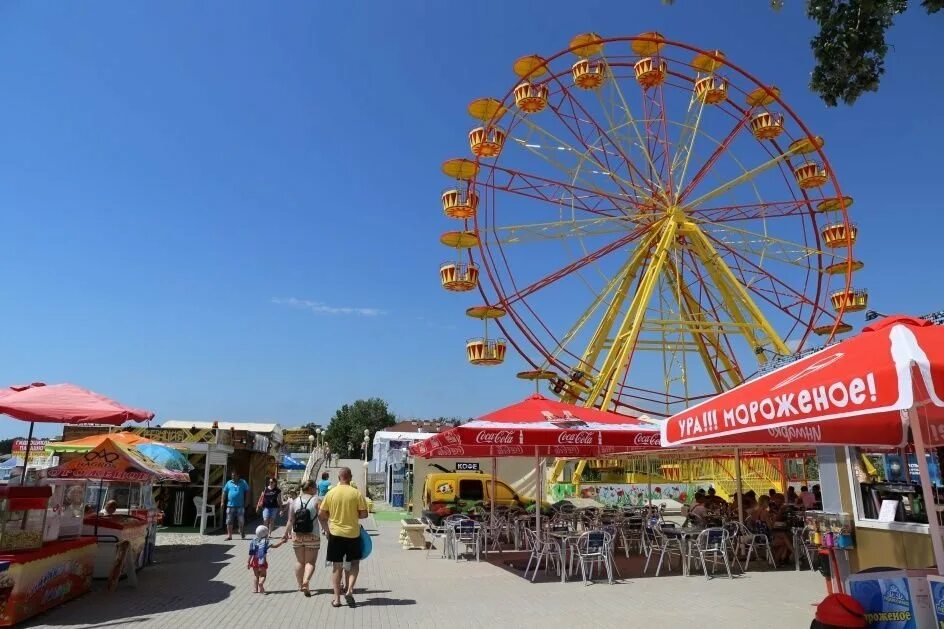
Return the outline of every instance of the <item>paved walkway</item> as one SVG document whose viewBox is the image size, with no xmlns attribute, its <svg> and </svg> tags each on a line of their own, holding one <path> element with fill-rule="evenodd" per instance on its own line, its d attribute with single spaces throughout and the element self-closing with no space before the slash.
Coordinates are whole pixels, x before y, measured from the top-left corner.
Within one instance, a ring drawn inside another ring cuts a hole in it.
<svg viewBox="0 0 944 629">
<path fill-rule="evenodd" d="M 290 545 L 272 551 L 267 596 L 252 594 L 250 573 L 244 568 L 248 541 L 224 542 L 222 536 L 160 534 L 157 564 L 140 572 L 137 590 L 123 583 L 115 593 L 106 593 L 98 582 L 93 593 L 34 619 L 34 627 L 138 627 L 145 629 L 164 627 L 251 627 L 260 629 L 277 626 L 382 627 L 543 627 L 565 623 L 570 627 L 625 626 L 629 624 L 670 628 L 692 626 L 756 629 L 759 618 L 765 629 L 807 627 L 812 617 L 812 605 L 826 594 L 821 576 L 810 572 L 752 572 L 735 580 L 677 576 L 641 577 L 641 562 L 635 559 L 621 565 L 625 578 L 614 586 L 603 583 L 585 586 L 578 582 L 559 583 L 556 578 L 540 575 L 536 584 L 525 580 L 507 562 L 521 564 L 521 555 L 506 554 L 494 563 L 443 560 L 435 550 L 427 560 L 425 551 L 403 551 L 398 544 L 399 522 L 376 522 L 371 518 L 364 524 L 374 537 L 374 554 L 362 565 L 357 609 L 330 607 L 329 571 L 321 563 L 311 584 L 316 595 L 307 599 L 297 592 L 292 570 L 294 559 Z"/>
</svg>

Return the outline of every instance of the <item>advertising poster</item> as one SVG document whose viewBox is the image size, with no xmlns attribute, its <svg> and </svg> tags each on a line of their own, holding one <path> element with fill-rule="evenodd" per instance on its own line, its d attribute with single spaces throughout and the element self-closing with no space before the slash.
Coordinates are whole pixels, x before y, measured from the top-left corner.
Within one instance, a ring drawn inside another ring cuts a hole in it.
<svg viewBox="0 0 944 629">
<path fill-rule="evenodd" d="M 857 574 L 849 577 L 849 594 L 863 606 L 872 629 L 923 629 L 930 626 L 930 600 L 926 573 L 899 570 L 894 571 Z"/>
<path fill-rule="evenodd" d="M 20 559 L 28 561 L 4 562 L 0 569 L 0 626 L 10 626 L 86 592 L 90 589 L 96 548 L 94 542 L 84 540 L 70 543 L 72 547 L 57 553 L 53 549 L 45 556 L 43 550 L 36 553 L 24 553 Z"/>
<path fill-rule="evenodd" d="M 944 578 L 932 575 L 928 577 L 930 589 L 931 600 L 935 621 L 934 627 L 938 629 L 944 629 Z"/>
</svg>

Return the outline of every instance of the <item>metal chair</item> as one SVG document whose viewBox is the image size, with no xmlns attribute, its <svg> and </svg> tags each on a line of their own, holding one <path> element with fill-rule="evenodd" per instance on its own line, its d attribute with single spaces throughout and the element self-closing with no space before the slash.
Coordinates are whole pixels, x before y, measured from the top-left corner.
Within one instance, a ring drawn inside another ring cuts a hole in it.
<svg viewBox="0 0 944 629">
<path fill-rule="evenodd" d="M 731 534 L 731 538 L 736 540 L 735 546 L 739 549 L 745 549 L 745 559 L 741 569 L 747 572 L 752 552 L 756 558 L 761 558 L 761 552 L 765 553 L 765 557 L 772 567 L 776 568 L 776 564 L 772 552 L 772 548 L 769 537 L 765 532 L 758 530 L 753 530 L 739 522 L 735 522 L 728 526 L 734 527 L 735 532 Z M 729 528 L 729 534 L 732 532 Z"/>
<path fill-rule="evenodd" d="M 730 541 L 728 531 L 719 527 L 707 528 L 699 534 L 695 543 L 695 550 L 698 560 L 702 566 L 706 579 L 710 579 L 707 569 L 707 562 L 709 555 L 712 560 L 712 575 L 714 575 L 719 556 L 723 562 L 729 578 L 733 578 L 729 555 L 728 556 Z M 689 559 L 697 558 L 694 552 Z"/>
<path fill-rule="evenodd" d="M 455 559 L 458 561 L 460 557 L 459 546 L 464 545 L 467 552 L 470 548 L 474 548 L 476 561 L 480 561 L 482 534 L 482 525 L 478 522 L 468 519 L 456 521 L 453 525 L 453 542 Z"/>
<path fill-rule="evenodd" d="M 592 582 L 594 566 L 599 566 L 606 571 L 608 583 L 613 584 L 613 576 L 612 549 L 613 539 L 612 534 L 603 530 L 584 532 L 577 540 L 575 556 L 580 564 L 582 578 L 585 585 Z M 589 582 L 588 579 L 588 567 L 589 569 Z"/>
<path fill-rule="evenodd" d="M 658 554 L 658 561 L 655 576 L 659 575 L 664 560 L 667 555 L 669 559 L 667 565 L 668 569 L 671 573 L 671 557 L 678 557 L 681 563 L 685 558 L 685 552 L 681 536 L 675 535 L 666 535 L 659 526 L 650 526 L 644 529 L 646 544 L 646 562 L 644 566 L 644 574 L 646 574 L 653 555 Z"/>
<path fill-rule="evenodd" d="M 455 525 L 459 522 L 466 520 L 470 520 L 469 516 L 462 514 L 453 514 L 446 517 L 442 522 L 442 526 L 445 528 L 447 535 L 445 546 L 447 550 L 446 555 L 448 559 L 449 553 L 455 551 L 455 543 L 454 539 Z"/>
<path fill-rule="evenodd" d="M 527 565 L 524 572 L 524 577 L 526 578 L 533 562 L 535 562 L 531 580 L 534 581 L 543 559 L 545 566 L 546 573 L 550 564 L 554 564 L 558 572 L 564 568 L 561 564 L 560 546 L 553 538 L 543 538 L 538 541 L 536 532 L 529 528 L 523 529 L 531 549 L 531 554 Z"/>
<path fill-rule="evenodd" d="M 428 517 L 424 516 L 420 520 L 427 526 L 423 533 L 432 538 L 427 540 L 426 559 L 428 559 L 429 553 L 434 547 L 434 544 L 437 539 L 442 539 L 441 555 L 444 559 L 446 556 L 448 541 L 448 531 L 446 526 L 442 524 L 438 525 L 434 525 Z"/>
</svg>

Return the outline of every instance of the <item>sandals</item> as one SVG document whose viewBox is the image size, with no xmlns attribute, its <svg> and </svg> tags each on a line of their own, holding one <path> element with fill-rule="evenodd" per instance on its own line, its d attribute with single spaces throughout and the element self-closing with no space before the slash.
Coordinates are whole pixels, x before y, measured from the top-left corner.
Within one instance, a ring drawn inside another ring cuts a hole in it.
<svg viewBox="0 0 944 629">
<path fill-rule="evenodd" d="M 342 604 L 338 601 L 332 600 L 331 603 L 332 607 L 337 608 L 343 607 L 342 606 Z"/>
<path fill-rule="evenodd" d="M 353 595 L 354 594 L 348 593 L 344 595 L 344 597 L 346 602 L 349 607 L 354 608 L 356 607 L 356 602 Z"/>
<path fill-rule="evenodd" d="M 308 584 L 305 584 L 301 586 L 300 590 L 304 595 L 306 597 L 310 597 L 311 595 Z"/>
</svg>

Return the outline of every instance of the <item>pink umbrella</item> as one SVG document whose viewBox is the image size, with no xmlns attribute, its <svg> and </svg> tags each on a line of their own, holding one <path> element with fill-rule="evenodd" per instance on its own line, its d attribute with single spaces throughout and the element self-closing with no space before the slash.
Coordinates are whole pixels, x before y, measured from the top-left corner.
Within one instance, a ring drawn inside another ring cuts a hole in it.
<svg viewBox="0 0 944 629">
<path fill-rule="evenodd" d="M 154 417 L 153 412 L 128 407 L 101 395 L 71 384 L 57 384 L 48 386 L 43 383 L 34 383 L 24 386 L 13 386 L 0 390 L 0 413 L 25 421 L 31 422 L 24 461 L 27 466 L 34 425 L 35 422 L 50 423 L 120 425 L 127 421 L 148 421 Z M 21 483 L 25 482 L 25 468 Z"/>
</svg>

